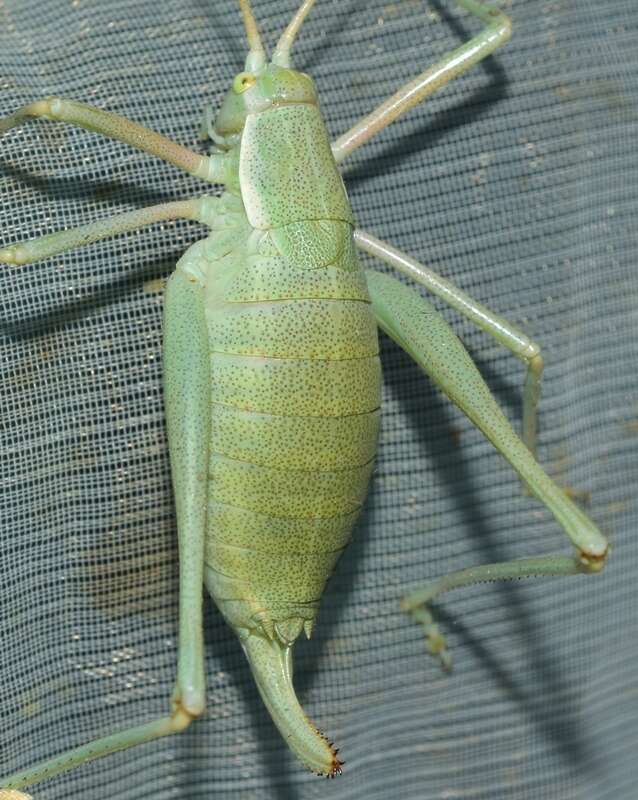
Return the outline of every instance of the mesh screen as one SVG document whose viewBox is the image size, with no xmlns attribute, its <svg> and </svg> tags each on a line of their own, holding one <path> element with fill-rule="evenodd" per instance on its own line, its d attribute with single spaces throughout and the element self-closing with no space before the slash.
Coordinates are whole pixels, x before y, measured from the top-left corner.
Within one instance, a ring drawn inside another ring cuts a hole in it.
<svg viewBox="0 0 638 800">
<path fill-rule="evenodd" d="M 398 122 L 349 158 L 344 173 L 358 223 L 437 269 L 541 341 L 547 364 L 541 408 L 540 459 L 557 481 L 588 493 L 591 514 L 612 541 L 613 555 L 603 576 L 472 587 L 443 598 L 437 610 L 455 661 L 449 676 L 425 653 L 422 632 L 398 610 L 401 595 L 431 578 L 472 564 L 570 548 L 548 512 L 521 492 L 515 475 L 393 342 L 383 337 L 384 412 L 378 467 L 355 539 L 328 586 L 313 640 L 296 646 L 296 688 L 309 714 L 342 747 L 345 775 L 329 784 L 305 773 L 290 755 L 263 708 L 235 636 L 208 602 L 206 616 L 208 708 L 204 717 L 183 734 L 98 761 L 34 788 L 38 800 L 180 798 L 336 798 L 621 799 L 635 797 L 638 709 L 635 530 L 637 511 L 636 275 L 638 10 L 634 0 L 518 0 L 503 3 L 514 22 L 514 37 L 505 49 Z M 2 275 L 2 357 L 0 661 L 0 773 L 14 771 L 100 735 L 162 715 L 167 708 L 176 664 L 176 539 L 160 388 L 162 279 L 202 229 L 192 222 L 161 224 Z M 243 63 L 244 38 L 236 3 L 230 0 L 1 0 L 0 5 L 0 114 L 49 93 L 67 96 L 124 114 L 194 148 L 202 107 L 219 99 Z M 148 156 L 80 129 L 39 121 L 12 132 L 1 142 L 2 243 L 12 242 L 130 209 L 202 192 L 202 184 Z M 411 75 L 478 30 L 479 24 L 449 3 L 415 0 L 318 0 L 295 48 L 296 64 L 316 78 L 330 132 L 336 137 Z M 522 365 L 492 341 L 446 310 L 510 418 L 520 425 Z M 271 45 L 292 14 L 297 0 L 254 0 L 263 33 Z"/>
</svg>

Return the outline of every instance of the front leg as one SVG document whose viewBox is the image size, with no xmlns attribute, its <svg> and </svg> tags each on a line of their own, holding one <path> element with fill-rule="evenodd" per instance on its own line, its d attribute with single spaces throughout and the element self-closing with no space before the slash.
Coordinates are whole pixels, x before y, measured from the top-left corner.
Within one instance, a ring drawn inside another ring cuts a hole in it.
<svg viewBox="0 0 638 800">
<path fill-rule="evenodd" d="M 48 97 L 29 104 L 19 109 L 11 115 L 0 120 L 0 137 L 8 131 L 32 118 L 40 117 L 55 121 L 65 122 L 125 143 L 168 162 L 192 175 L 214 183 L 225 183 L 224 157 L 220 155 L 202 156 L 160 134 L 122 116 L 75 101 L 57 97 Z"/>
<path fill-rule="evenodd" d="M 389 276 L 372 272 L 365 272 L 375 315 L 381 328 L 401 346 L 483 433 L 518 473 L 531 492 L 550 510 L 576 549 L 575 556 L 548 555 L 463 570 L 436 581 L 405 599 L 403 607 L 425 626 L 431 652 L 439 654 L 445 666 L 449 664 L 444 641 L 436 628 L 425 604 L 444 591 L 477 582 L 532 576 L 546 576 L 595 573 L 602 571 L 608 551 L 608 542 L 591 519 L 550 479 L 512 429 L 464 347 L 447 323 L 431 304 L 415 292 Z"/>
</svg>

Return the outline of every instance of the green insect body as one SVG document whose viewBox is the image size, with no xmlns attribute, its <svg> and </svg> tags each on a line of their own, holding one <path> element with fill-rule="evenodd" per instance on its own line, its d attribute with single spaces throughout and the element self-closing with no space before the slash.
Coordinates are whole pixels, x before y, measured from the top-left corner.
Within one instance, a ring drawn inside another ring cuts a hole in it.
<svg viewBox="0 0 638 800">
<path fill-rule="evenodd" d="M 295 698 L 291 682 L 290 647 L 303 629 L 309 637 L 324 586 L 348 540 L 365 496 L 373 465 L 379 424 L 380 374 L 377 330 L 364 275 L 355 252 L 352 215 L 309 77 L 269 64 L 258 77 L 250 92 L 268 95 L 273 105 L 247 116 L 242 135 L 226 152 L 238 165 L 238 189 L 203 202 L 201 216 L 212 228 L 211 236 L 188 249 L 168 283 L 165 305 L 165 389 L 169 438 L 178 505 L 180 475 L 194 469 L 191 456 L 181 456 L 184 423 L 181 391 L 195 371 L 207 375 L 187 423 L 196 429 L 198 469 L 205 470 L 207 515 L 204 581 L 224 617 L 238 633 L 266 705 L 290 746 L 313 771 L 331 774 L 339 765 L 335 755 L 308 723 Z M 303 105 L 277 102 L 293 93 L 303 98 Z M 228 103 L 238 100 L 232 89 Z M 201 307 L 194 314 L 192 299 Z"/>
<path fill-rule="evenodd" d="M 592 521 L 549 478 L 534 459 L 536 413 L 543 363 L 538 346 L 518 329 L 415 260 L 356 227 L 337 164 L 399 116 L 508 40 L 510 20 L 479 0 L 457 0 L 460 5 L 484 21 L 485 30 L 415 78 L 331 145 L 320 112 L 312 79 L 290 67 L 290 46 L 314 0 L 304 0 L 268 62 L 247 0 L 239 0 L 250 47 L 245 71 L 236 76 L 215 120 L 207 113 L 203 131 L 214 141 L 213 153 L 205 157 L 117 115 L 57 97 L 36 101 L 0 121 L 0 135 L 34 115 L 75 124 L 136 146 L 206 181 L 224 185 L 224 194 L 164 204 L 1 249 L 0 262 L 17 265 L 51 256 L 69 248 L 164 219 L 189 218 L 208 226 L 210 234 L 187 250 L 167 284 L 164 311 L 164 394 L 179 543 L 180 597 L 177 679 L 168 716 L 109 735 L 0 780 L 0 791 L 23 788 L 104 755 L 181 731 L 204 712 L 206 692 L 202 624 L 202 586 L 206 587 L 241 642 L 265 705 L 290 748 L 313 772 L 334 777 L 344 763 L 300 707 L 292 684 L 292 646 L 302 632 L 310 636 L 324 586 L 349 540 L 367 491 L 377 446 L 381 378 L 376 327 L 380 327 L 410 355 L 510 463 L 529 490 L 550 510 L 577 550 L 575 557 L 550 554 L 464 569 L 427 584 L 404 599 L 402 606 L 424 629 L 429 650 L 449 667 L 450 657 L 427 604 L 443 592 L 480 581 L 601 572 L 609 548 L 606 540 Z M 527 365 L 523 397 L 523 443 L 513 431 L 459 339 L 426 298 L 389 276 L 360 269 L 358 248 L 409 275 L 506 346 Z"/>
</svg>

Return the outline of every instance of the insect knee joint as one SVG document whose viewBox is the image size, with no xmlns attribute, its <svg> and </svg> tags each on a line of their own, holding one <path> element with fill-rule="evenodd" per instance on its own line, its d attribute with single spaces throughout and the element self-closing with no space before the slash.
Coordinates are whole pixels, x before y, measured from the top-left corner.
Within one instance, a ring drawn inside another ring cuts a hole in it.
<svg viewBox="0 0 638 800">
<path fill-rule="evenodd" d="M 611 548 L 607 547 L 601 554 L 596 554 L 586 553 L 582 551 L 579 554 L 579 565 L 585 574 L 596 574 L 602 572 Z"/>
<path fill-rule="evenodd" d="M 179 733 L 186 729 L 199 715 L 192 714 L 182 707 L 178 706 L 171 716 L 171 728 L 174 733 Z"/>
</svg>

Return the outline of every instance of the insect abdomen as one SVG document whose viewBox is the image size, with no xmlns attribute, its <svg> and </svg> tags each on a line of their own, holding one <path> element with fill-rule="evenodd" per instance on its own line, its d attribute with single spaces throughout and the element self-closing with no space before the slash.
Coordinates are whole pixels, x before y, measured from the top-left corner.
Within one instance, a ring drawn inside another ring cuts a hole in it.
<svg viewBox="0 0 638 800">
<path fill-rule="evenodd" d="M 251 632 L 277 633 L 282 642 L 291 642 L 315 618 L 322 589 L 347 541 L 364 499 L 376 449 L 380 384 L 377 335 L 363 276 L 346 241 L 334 263 L 306 271 L 279 254 L 270 239 L 265 254 L 226 261 L 226 274 L 211 291 L 207 313 L 211 351 L 211 428 L 206 559 L 209 589 L 229 622 L 244 636 Z M 349 224 L 331 223 L 339 228 L 338 235 L 352 237 Z M 223 283 L 223 300 L 218 296 Z"/>
</svg>

